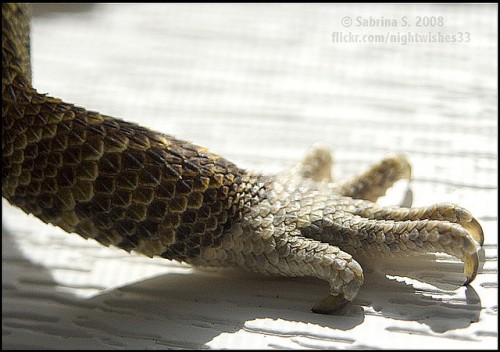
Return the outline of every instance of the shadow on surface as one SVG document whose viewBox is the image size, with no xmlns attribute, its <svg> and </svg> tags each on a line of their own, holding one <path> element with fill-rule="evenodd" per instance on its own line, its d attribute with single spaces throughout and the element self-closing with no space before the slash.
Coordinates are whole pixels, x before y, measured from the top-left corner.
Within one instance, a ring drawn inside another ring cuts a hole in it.
<svg viewBox="0 0 500 352">
<path fill-rule="evenodd" d="M 31 8 L 32 16 L 37 17 L 51 17 L 66 14 L 86 12 L 90 12 L 95 8 L 96 4 L 86 3 L 75 3 L 71 4 L 57 3 L 43 3 L 45 4 L 37 3 L 31 3 Z"/>
<path fill-rule="evenodd" d="M 60 339 L 62 338 L 81 337 L 86 335 L 82 332 L 60 329 L 58 333 L 54 326 L 66 315 L 71 315 L 71 310 L 79 304 L 78 298 L 66 293 L 58 292 L 58 285 L 47 268 L 32 262 L 20 251 L 16 243 L 16 236 L 2 224 L 2 328 L 3 332 L 2 341 L 2 349 L 22 349 L 65 348 Z M 60 304 L 64 302 L 69 308 L 65 313 L 57 309 L 52 310 L 53 304 Z"/>
<path fill-rule="evenodd" d="M 248 323 L 256 319 L 284 320 L 324 326 L 343 331 L 351 330 L 363 323 L 367 314 L 378 314 L 391 319 L 405 321 L 419 321 L 435 332 L 443 332 L 466 327 L 479 320 L 481 302 L 477 294 L 471 287 L 465 288 L 465 298 L 450 301 L 443 298 L 454 293 L 454 284 L 458 288 L 462 267 L 460 263 L 437 263 L 434 256 L 413 258 L 403 265 L 390 263 L 376 269 L 364 266 L 366 280 L 356 300 L 336 315 L 316 315 L 309 309 L 328 292 L 326 283 L 307 278 L 275 278 L 231 271 L 220 272 L 196 271 L 190 274 L 167 274 L 106 291 L 87 300 L 64 292 L 46 268 L 30 262 L 16 246 L 14 237 L 2 227 L 2 302 L 3 348 L 111 348 L 182 347 L 201 348 L 221 334 L 251 329 Z M 436 288 L 417 289 L 410 285 L 388 278 L 382 273 L 389 273 L 394 276 L 411 276 L 426 282 L 432 282 Z M 64 15 L 55 5 L 42 8 L 35 4 L 33 12 L 35 16 L 49 16 L 55 12 Z M 72 9 L 66 5 L 63 12 L 73 13 L 91 10 L 92 5 L 73 5 Z M 416 268 L 407 267 L 413 263 Z"/>
<path fill-rule="evenodd" d="M 37 347 L 41 348 L 53 346 L 74 348 L 83 346 L 81 338 L 85 339 L 85 348 L 129 348 L 164 347 L 205 348 L 209 342 L 224 333 L 234 333 L 241 330 L 277 333 L 262 326 L 267 325 L 253 321 L 261 319 L 280 320 L 310 324 L 346 331 L 363 323 L 366 314 L 379 314 L 395 320 L 416 321 L 427 325 L 435 332 L 443 332 L 466 327 L 479 319 L 481 304 L 479 297 L 471 287 L 467 288 L 464 299 L 443 300 L 442 295 L 453 294 L 450 273 L 460 283 L 461 263 L 438 263 L 430 256 L 415 258 L 421 271 L 407 273 L 421 278 L 432 274 L 434 278 L 447 277 L 446 282 L 434 282 L 447 289 L 417 290 L 410 285 L 387 278 L 376 270 L 365 270 L 365 283 L 355 301 L 335 315 L 319 315 L 311 312 L 310 308 L 327 293 L 328 284 L 312 278 L 294 278 L 266 277 L 230 269 L 219 271 L 200 269 L 188 274 L 166 274 L 107 291 L 87 299 L 63 292 L 47 270 L 30 262 L 17 248 L 8 231 L 4 227 L 2 236 L 3 254 L 3 327 L 5 332 L 3 348 Z M 14 333 L 26 335 L 24 345 L 14 344 Z M 303 336 L 308 336 L 308 328 L 294 333 Z M 397 275 L 393 268 L 390 275 Z M 345 343 L 354 343 L 347 338 Z"/>
<path fill-rule="evenodd" d="M 384 259 L 377 262 L 370 261 L 363 263 L 363 268 L 368 268 L 372 270 L 365 270 L 365 284 L 358 296 L 359 300 L 364 301 L 377 312 L 388 318 L 409 321 L 417 321 L 426 325 L 434 332 L 443 333 L 450 330 L 465 328 L 474 322 L 478 322 L 481 309 L 481 300 L 472 286 L 461 286 L 465 279 L 463 272 L 463 263 L 455 261 L 437 261 L 435 255 L 430 254 L 412 257 Z"/>
</svg>

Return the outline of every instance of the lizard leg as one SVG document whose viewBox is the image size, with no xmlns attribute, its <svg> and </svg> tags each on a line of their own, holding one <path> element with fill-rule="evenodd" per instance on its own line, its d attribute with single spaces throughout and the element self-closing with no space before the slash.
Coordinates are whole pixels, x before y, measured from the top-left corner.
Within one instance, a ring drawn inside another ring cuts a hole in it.
<svg viewBox="0 0 500 352">
<path fill-rule="evenodd" d="M 220 266 L 235 265 L 248 270 L 266 274 L 294 277 L 299 276 L 311 276 L 327 281 L 331 287 L 327 297 L 314 306 L 313 312 L 328 313 L 337 310 L 356 296 L 363 282 L 363 273 L 360 266 L 351 255 L 328 243 L 301 236 L 301 228 L 307 225 L 306 221 L 310 218 L 307 213 L 311 208 L 309 197 L 296 197 L 287 190 L 291 186 L 288 181 L 283 183 L 271 180 L 265 184 L 265 192 L 259 192 L 262 196 L 259 201 L 248 205 L 238 221 L 234 222 L 224 235 L 220 245 L 201 248 L 201 255 L 186 262 L 196 265 Z M 298 188 L 303 191 L 307 193 L 307 189 Z"/>
<path fill-rule="evenodd" d="M 327 146 L 321 143 L 314 143 L 309 149 L 303 159 L 292 168 L 282 173 L 283 177 L 293 179 L 296 183 L 300 182 L 304 179 L 311 179 L 316 182 L 323 181 L 332 182 L 332 176 L 331 171 L 333 163 L 333 159 L 331 151 Z"/>
<path fill-rule="evenodd" d="M 446 221 L 458 224 L 466 229 L 472 236 L 477 243 L 482 246 L 484 242 L 484 233 L 479 223 L 467 209 L 451 203 L 440 203 L 425 207 L 415 207 L 411 208 L 395 207 L 383 207 L 375 203 L 361 200 L 357 200 L 344 209 L 352 214 L 371 219 L 403 221 L 410 220 L 431 220 Z"/>
<path fill-rule="evenodd" d="M 357 199 L 362 199 L 369 200 L 373 202 L 386 193 L 387 189 L 393 185 L 397 181 L 401 179 L 411 179 L 411 167 L 405 156 L 400 154 L 396 154 L 387 157 L 379 162 L 370 167 L 367 171 L 348 180 L 336 184 L 338 194 Z"/>
<path fill-rule="evenodd" d="M 442 252 L 456 257 L 464 262 L 464 273 L 466 277 L 465 285 L 469 284 L 476 276 L 479 264 L 478 250 L 476 241 L 468 230 L 459 224 L 443 220 L 406 220 L 402 221 L 369 219 L 338 210 L 328 211 L 323 214 L 323 220 L 314 224 L 309 228 L 315 228 L 316 232 L 312 233 L 307 228 L 301 232 L 303 236 L 314 238 L 334 245 L 353 254 L 356 258 L 361 257 L 374 258 L 382 256 L 403 256 L 416 255 L 422 253 Z"/>
<path fill-rule="evenodd" d="M 350 253 L 356 258 L 386 256 L 401 256 L 432 252 L 443 252 L 456 257 L 464 262 L 465 284 L 471 283 L 477 273 L 479 262 L 477 243 L 482 239 L 477 236 L 483 233 L 479 226 L 477 230 L 472 215 L 462 208 L 444 203 L 431 208 L 384 208 L 372 202 L 337 195 L 331 184 L 314 182 L 306 179 L 297 189 L 288 195 L 287 211 L 288 217 L 293 213 L 293 209 L 297 209 L 297 226 L 302 236 L 331 244 Z M 275 190 L 282 193 L 287 191 L 287 186 L 276 183 Z M 470 225 L 464 226 L 468 221 Z"/>
<path fill-rule="evenodd" d="M 268 275 L 275 275 L 293 277 L 311 276 L 328 282 L 330 286 L 330 291 L 328 296 L 319 302 L 312 308 L 313 312 L 326 314 L 336 311 L 355 298 L 363 282 L 363 273 L 359 264 L 347 253 L 341 251 L 338 247 L 300 236 L 300 232 L 296 230 L 289 233 L 285 230 L 286 226 L 281 227 L 283 231 L 276 231 L 268 236 L 262 230 L 270 225 L 256 225 L 255 218 L 249 221 L 243 220 L 241 224 L 235 224 L 227 234 L 219 248 L 211 247 L 203 248 L 200 257 L 190 261 L 193 265 L 216 266 L 236 265 L 246 270 Z"/>
</svg>

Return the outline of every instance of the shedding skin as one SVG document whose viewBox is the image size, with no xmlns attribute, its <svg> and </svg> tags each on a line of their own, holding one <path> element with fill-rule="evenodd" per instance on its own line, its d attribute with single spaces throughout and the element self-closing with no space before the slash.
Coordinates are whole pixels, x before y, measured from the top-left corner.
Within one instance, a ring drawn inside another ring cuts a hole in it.
<svg viewBox="0 0 500 352">
<path fill-rule="evenodd" d="M 359 175 L 345 181 L 335 182 L 330 174 L 334 159 L 326 146 L 318 144 L 310 149 L 303 160 L 289 170 L 276 175 L 263 175 L 246 170 L 200 146 L 126 121 L 87 110 L 40 93 L 31 84 L 29 25 L 29 7 L 25 4 L 2 4 L 2 196 L 12 204 L 50 224 L 108 246 L 112 245 L 129 252 L 134 251 L 150 257 L 156 256 L 203 266 L 236 266 L 266 275 L 297 276 L 312 276 L 330 283 L 330 293 L 311 309 L 318 313 L 332 313 L 354 300 L 363 283 L 363 271 L 356 259 L 390 256 L 409 256 L 442 251 L 463 261 L 467 286 L 478 272 L 478 250 L 485 240 L 479 222 L 464 208 L 447 202 L 419 208 L 383 207 L 375 203 L 398 179 L 411 179 L 411 166 L 404 155 L 389 156 Z"/>
</svg>

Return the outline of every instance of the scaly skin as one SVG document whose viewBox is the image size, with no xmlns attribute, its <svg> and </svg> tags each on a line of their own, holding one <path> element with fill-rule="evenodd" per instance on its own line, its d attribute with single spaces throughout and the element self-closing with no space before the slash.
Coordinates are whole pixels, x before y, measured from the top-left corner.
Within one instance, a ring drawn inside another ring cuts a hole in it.
<svg viewBox="0 0 500 352">
<path fill-rule="evenodd" d="M 244 170 L 199 146 L 117 119 L 86 110 L 39 93 L 31 85 L 28 7 L 24 5 L 2 4 L 2 196 L 13 204 L 43 220 L 86 238 L 92 238 L 104 245 L 113 245 L 125 250 L 182 261 L 195 265 L 216 266 L 237 266 L 260 273 L 290 276 L 313 276 L 330 283 L 330 294 L 312 309 L 316 312 L 329 314 L 354 299 L 363 282 L 362 268 L 353 257 L 405 256 L 431 252 L 445 252 L 463 260 L 468 285 L 474 278 L 478 267 L 478 248 L 483 242 L 483 232 L 478 222 L 467 210 L 452 204 L 444 203 L 425 208 L 385 208 L 373 203 L 397 180 L 411 177 L 410 166 L 404 156 L 397 155 L 386 158 L 361 175 L 341 183 L 331 182 L 332 157 L 325 147 L 315 146 L 295 168 L 277 175 L 265 176 Z"/>
</svg>

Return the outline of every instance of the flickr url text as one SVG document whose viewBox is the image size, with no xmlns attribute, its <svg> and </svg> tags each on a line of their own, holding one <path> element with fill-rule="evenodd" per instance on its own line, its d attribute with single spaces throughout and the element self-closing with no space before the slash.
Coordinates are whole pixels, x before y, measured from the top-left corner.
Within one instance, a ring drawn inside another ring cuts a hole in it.
<svg viewBox="0 0 500 352">
<path fill-rule="evenodd" d="M 377 34 L 355 34 L 349 31 L 350 32 L 332 32 L 332 43 L 381 43 L 386 44 L 397 43 L 404 45 L 415 43 L 469 43 L 471 40 L 471 36 L 470 32 L 457 32 L 452 34 L 448 34 L 440 32 L 434 33 L 430 32 L 426 33 L 398 32 L 394 33 L 389 32 Z"/>
</svg>

